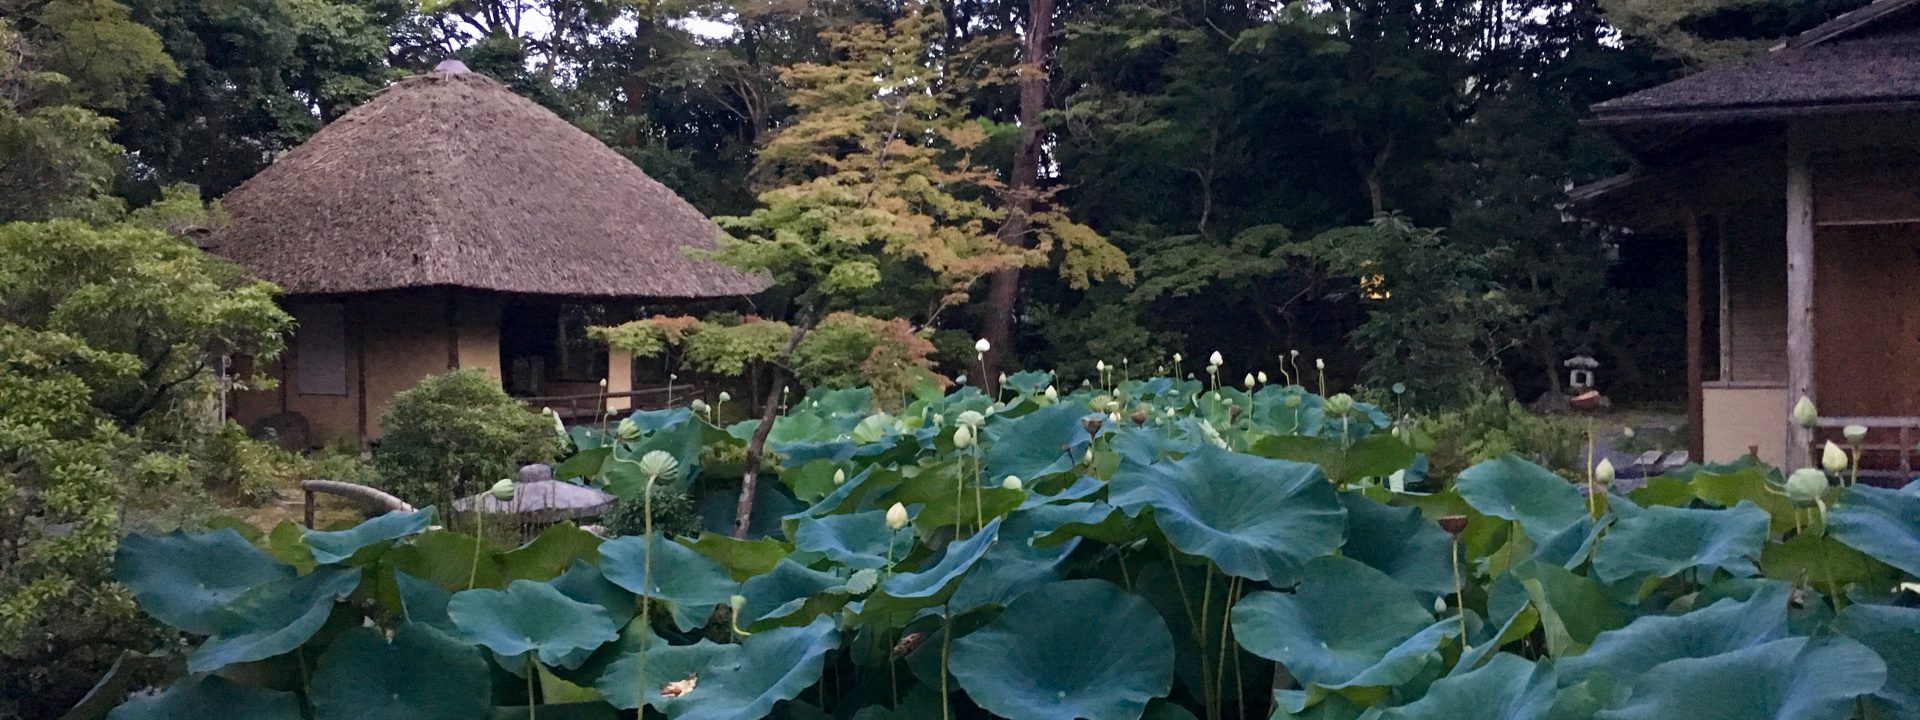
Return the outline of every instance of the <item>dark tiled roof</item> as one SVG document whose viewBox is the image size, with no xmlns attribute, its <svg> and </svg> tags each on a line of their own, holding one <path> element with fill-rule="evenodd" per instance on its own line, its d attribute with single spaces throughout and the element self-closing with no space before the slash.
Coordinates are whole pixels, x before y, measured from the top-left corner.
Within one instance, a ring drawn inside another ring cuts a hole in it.
<svg viewBox="0 0 1920 720">
<path fill-rule="evenodd" d="M 1920 0 L 1882 0 L 1813 30 L 1771 52 L 1596 105 L 1593 110 L 1596 120 L 1605 123 L 1670 119 L 1757 118 L 1844 107 L 1920 103 Z"/>
<path fill-rule="evenodd" d="M 699 211 L 598 140 L 490 78 L 461 69 L 407 78 L 329 125 L 221 200 L 232 221 L 216 232 L 211 249 L 293 294 L 346 293 L 417 287 L 452 286 L 511 293 L 608 297 L 693 298 L 747 295 L 764 290 L 767 280 L 687 255 L 689 250 L 713 250 L 722 231 Z"/>
</svg>

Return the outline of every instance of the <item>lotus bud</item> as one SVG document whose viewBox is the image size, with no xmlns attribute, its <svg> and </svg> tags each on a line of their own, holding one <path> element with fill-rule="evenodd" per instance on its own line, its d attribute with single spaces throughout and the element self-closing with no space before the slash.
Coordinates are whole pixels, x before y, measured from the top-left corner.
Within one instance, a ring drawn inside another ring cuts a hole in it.
<svg viewBox="0 0 1920 720">
<path fill-rule="evenodd" d="M 1107 367 L 1103 360 L 1096 360 L 1096 371 L 1103 373 L 1107 371 Z"/>
<path fill-rule="evenodd" d="M 1786 495 L 1795 502 L 1803 505 L 1812 504 L 1824 493 L 1828 486 L 1828 479 L 1819 469 L 1803 468 L 1792 473 L 1788 478 L 1785 485 Z"/>
<path fill-rule="evenodd" d="M 1827 441 L 1824 446 L 1821 457 L 1821 465 L 1830 473 L 1839 474 L 1845 471 L 1848 465 L 1848 458 L 1845 452 L 1832 441 Z"/>
<path fill-rule="evenodd" d="M 496 499 L 503 502 L 512 501 L 516 494 L 516 487 L 514 483 L 511 479 L 501 479 L 491 486 L 489 492 Z"/>
<path fill-rule="evenodd" d="M 932 425 L 935 427 L 943 426 L 945 418 L 943 414 L 936 413 L 932 417 Z"/>
<path fill-rule="evenodd" d="M 1315 364 L 1316 370 L 1325 370 L 1325 365 L 1324 360 L 1319 358 L 1315 358 Z"/>
<path fill-rule="evenodd" d="M 1256 374 L 1257 379 L 1260 384 L 1264 384 L 1268 383 L 1268 375 L 1263 371 L 1261 371 Z"/>
<path fill-rule="evenodd" d="M 1169 418 L 1176 418 L 1178 414 L 1176 408 L 1169 407 L 1165 409 L 1165 415 Z"/>
<path fill-rule="evenodd" d="M 717 401 L 722 404 L 729 402 L 732 398 L 729 392 L 723 391 L 717 395 Z"/>
<path fill-rule="evenodd" d="M 1818 423 L 1818 411 L 1814 404 L 1809 398 L 1802 396 L 1792 408 L 1792 418 L 1800 427 L 1811 429 Z"/>
<path fill-rule="evenodd" d="M 666 451 L 654 450 L 643 455 L 638 464 L 641 472 L 651 480 L 671 479 L 678 476 L 679 463 L 675 457 Z"/>
<path fill-rule="evenodd" d="M 983 354 L 991 350 L 991 342 L 983 337 L 975 342 L 974 347 L 977 353 Z"/>
<path fill-rule="evenodd" d="M 972 427 L 966 424 L 962 424 L 957 426 L 953 436 L 953 441 L 956 449 L 966 449 L 974 445 L 974 435 Z"/>
<path fill-rule="evenodd" d="M 746 598 L 740 594 L 731 595 L 728 601 L 728 605 L 736 616 L 740 613 L 746 603 Z"/>
<path fill-rule="evenodd" d="M 1054 385 L 1049 385 L 1044 389 L 1043 396 L 1050 402 L 1058 400 L 1058 392 Z"/>
<path fill-rule="evenodd" d="M 1183 357 L 1181 353 L 1176 352 L 1172 356 L 1172 358 L 1176 364 L 1183 361 Z"/>
<path fill-rule="evenodd" d="M 1865 426 L 1859 425 L 1848 425 L 1843 428 L 1843 434 L 1845 438 L 1849 443 L 1857 445 L 1863 441 L 1869 431 Z"/>
<path fill-rule="evenodd" d="M 965 374 L 959 374 L 954 379 L 954 384 L 962 386 L 966 385 L 968 381 L 968 376 Z"/>
<path fill-rule="evenodd" d="M 1457 539 L 1464 531 L 1467 527 L 1468 523 L 1468 517 L 1461 515 L 1450 515 L 1438 518 L 1437 521 L 1441 528 Z"/>
<path fill-rule="evenodd" d="M 1632 426 L 1622 427 L 1621 434 L 1622 437 L 1628 439 L 1634 438 L 1636 433 L 1635 429 Z"/>
<path fill-rule="evenodd" d="M 570 436 L 561 417 L 554 411 L 550 408 L 543 408 L 543 414 L 549 416 L 552 421 L 556 431 L 563 439 L 570 439 Z"/>
<path fill-rule="evenodd" d="M 616 431 L 618 438 L 624 441 L 630 441 L 635 440 L 641 437 L 642 433 L 636 423 L 630 418 L 624 418 L 618 423 Z"/>
<path fill-rule="evenodd" d="M 961 412 L 957 417 L 955 421 L 961 425 L 976 428 L 982 425 L 986 418 L 979 412 L 971 410 Z"/>
<path fill-rule="evenodd" d="M 1446 612 L 1448 605 L 1444 596 L 1436 596 L 1433 606 L 1435 614 L 1443 614 Z"/>
<path fill-rule="evenodd" d="M 998 384 L 1003 385 L 1005 384 L 1008 378 L 1005 372 L 999 373 L 997 378 Z"/>
<path fill-rule="evenodd" d="M 1243 386 L 1250 391 L 1256 384 L 1256 379 L 1254 375 L 1248 372 L 1243 379 Z"/>
<path fill-rule="evenodd" d="M 906 507 L 902 503 L 895 502 L 888 510 L 886 514 L 886 523 L 889 529 L 896 531 L 903 529 L 908 525 L 909 519 Z"/>
<path fill-rule="evenodd" d="M 1337 416 L 1344 416 L 1353 409 L 1353 398 L 1344 392 L 1326 399 L 1325 408 L 1327 413 Z"/>
<path fill-rule="evenodd" d="M 1209 357 L 1209 364 L 1212 366 L 1220 366 L 1224 365 L 1224 360 L 1222 354 L 1218 351 L 1213 351 Z"/>
<path fill-rule="evenodd" d="M 1084 464 L 1091 465 L 1093 461 L 1093 455 L 1092 448 L 1090 447 L 1083 452 L 1082 463 Z"/>
<path fill-rule="evenodd" d="M 1009 490 L 1020 491 L 1024 488 L 1020 477 L 1010 475 L 1001 482 L 1001 487 Z"/>
<path fill-rule="evenodd" d="M 709 416 L 711 409 L 703 400 L 696 398 L 689 404 L 689 408 L 697 414 L 704 416 Z"/>
<path fill-rule="evenodd" d="M 1594 469 L 1594 479 L 1596 483 L 1609 486 L 1614 482 L 1616 475 L 1616 469 L 1609 459 L 1603 457 Z"/>
<path fill-rule="evenodd" d="M 832 479 L 833 484 L 836 486 L 840 486 L 844 484 L 846 480 L 846 474 L 844 469 L 836 469 Z"/>
</svg>

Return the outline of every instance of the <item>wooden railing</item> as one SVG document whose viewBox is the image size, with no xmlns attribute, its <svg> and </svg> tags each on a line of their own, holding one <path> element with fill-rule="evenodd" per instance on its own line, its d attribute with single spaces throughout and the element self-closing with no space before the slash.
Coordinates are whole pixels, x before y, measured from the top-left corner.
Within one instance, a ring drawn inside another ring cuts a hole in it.
<svg viewBox="0 0 1920 720">
<path fill-rule="evenodd" d="M 1903 485 L 1913 477 L 1916 457 L 1920 457 L 1920 452 L 1914 445 L 1920 441 L 1920 417 L 1890 416 L 1821 417 L 1816 425 L 1813 446 L 1809 448 L 1808 458 L 1817 458 L 1824 443 L 1830 440 L 1843 447 L 1851 447 L 1843 435 L 1844 427 L 1855 425 L 1867 428 L 1865 439 L 1859 446 L 1862 480 L 1873 480 L 1877 484 Z"/>
<path fill-rule="evenodd" d="M 536 396 L 520 398 L 523 403 L 535 410 L 551 408 L 564 420 L 571 422 L 596 420 L 602 417 L 617 419 L 637 410 L 657 409 L 685 403 L 702 394 L 702 388 L 691 385 L 679 385 L 672 388 L 660 387 L 643 388 L 630 391 L 549 396 Z"/>
</svg>

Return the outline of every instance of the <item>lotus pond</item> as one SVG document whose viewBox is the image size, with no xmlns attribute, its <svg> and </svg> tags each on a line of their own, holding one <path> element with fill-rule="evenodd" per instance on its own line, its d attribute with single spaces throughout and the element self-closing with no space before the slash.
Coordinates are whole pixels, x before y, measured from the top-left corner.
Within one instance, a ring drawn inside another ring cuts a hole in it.
<svg viewBox="0 0 1920 720">
<path fill-rule="evenodd" d="M 1014 720 L 1657 718 L 1920 718 L 1920 617 L 1910 583 L 1920 574 L 1920 485 L 1888 490 L 1845 483 L 1790 495 L 1779 471 L 1750 463 L 1688 468 L 1623 491 L 1505 456 L 1447 478 L 1426 474 L 1421 429 L 1372 405 L 1276 384 L 1247 391 L 1164 377 L 1059 393 L 1045 372 L 1008 377 L 1002 396 L 924 388 L 898 413 L 875 412 L 866 390 L 814 391 L 777 420 L 746 539 L 729 537 L 749 425 L 714 426 L 707 407 L 641 413 L 609 432 L 574 427 L 561 473 L 630 498 L 668 487 L 702 498 L 715 534 L 603 537 L 564 523 L 515 548 L 444 529 L 431 507 L 325 531 L 288 525 L 254 538 L 233 530 L 126 538 L 115 571 L 149 614 L 195 638 L 177 681 L 120 705 L 113 720 L 172 718 L 350 719 L 605 718 L 645 716 L 679 720 L 1008 718 Z"/>
</svg>

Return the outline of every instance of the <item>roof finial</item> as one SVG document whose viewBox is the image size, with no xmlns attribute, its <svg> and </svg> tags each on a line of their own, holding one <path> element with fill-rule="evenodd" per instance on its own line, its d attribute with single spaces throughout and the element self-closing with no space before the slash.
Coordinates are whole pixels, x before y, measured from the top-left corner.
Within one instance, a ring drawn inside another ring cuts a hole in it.
<svg viewBox="0 0 1920 720">
<path fill-rule="evenodd" d="M 470 72 L 469 68 L 460 60 L 450 58 L 442 61 L 435 66 L 433 72 L 437 73 L 452 74 L 465 74 Z"/>
</svg>

